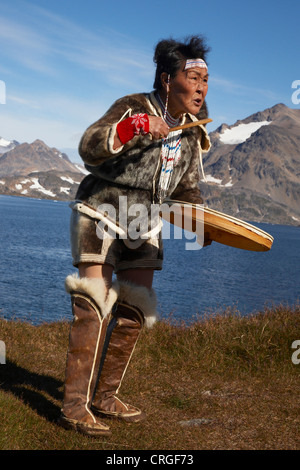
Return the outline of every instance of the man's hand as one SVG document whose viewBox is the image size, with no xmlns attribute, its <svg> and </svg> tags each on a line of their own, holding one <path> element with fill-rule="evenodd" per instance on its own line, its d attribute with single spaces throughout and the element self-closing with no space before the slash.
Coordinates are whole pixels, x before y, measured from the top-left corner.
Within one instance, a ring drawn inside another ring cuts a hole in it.
<svg viewBox="0 0 300 470">
<path fill-rule="evenodd" d="M 114 137 L 114 143 L 113 148 L 115 150 L 123 145 L 134 137 L 134 135 L 137 135 L 135 131 L 135 115 L 128 118 L 118 124 L 117 131 Z M 169 133 L 169 127 L 161 117 L 147 115 L 147 120 L 149 124 L 149 131 L 147 126 L 146 133 L 150 133 L 154 139 L 161 139 L 167 137 Z M 141 131 L 141 135 L 145 135 L 145 132 Z"/>
<path fill-rule="evenodd" d="M 165 138 L 168 136 L 169 132 L 169 127 L 161 117 L 153 116 L 149 116 L 149 132 L 153 137 L 155 139 L 160 139 Z"/>
</svg>

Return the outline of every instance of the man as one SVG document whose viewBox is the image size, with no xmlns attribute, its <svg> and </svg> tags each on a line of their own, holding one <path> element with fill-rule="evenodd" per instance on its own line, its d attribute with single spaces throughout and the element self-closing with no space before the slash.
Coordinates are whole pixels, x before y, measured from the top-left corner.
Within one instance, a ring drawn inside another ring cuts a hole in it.
<svg viewBox="0 0 300 470">
<path fill-rule="evenodd" d="M 153 92 L 130 95 L 117 100 L 103 117 L 89 127 L 82 137 L 79 147 L 80 154 L 90 174 L 81 182 L 73 208 L 71 223 L 71 235 L 73 263 L 78 268 L 79 276 L 67 276 L 66 289 L 71 295 L 74 320 L 70 332 L 70 342 L 67 361 L 64 400 L 60 422 L 64 427 L 74 429 L 89 435 L 106 435 L 110 433 L 109 427 L 99 420 L 98 416 L 122 419 L 126 421 L 139 421 L 144 418 L 144 412 L 122 401 L 118 396 L 120 386 L 143 325 L 151 326 L 156 318 L 156 297 L 152 285 L 154 270 L 162 270 L 163 252 L 159 221 L 154 227 L 151 218 L 151 206 L 157 203 L 161 204 L 166 197 L 191 202 L 202 203 L 199 187 L 199 164 L 202 152 L 210 149 L 210 143 L 206 130 L 202 125 L 181 131 L 172 131 L 172 127 L 207 117 L 205 99 L 208 88 L 208 73 L 205 58 L 208 50 L 202 37 L 192 37 L 183 42 L 168 40 L 160 41 L 156 46 L 154 60 L 157 66 Z M 137 204 L 143 205 L 149 215 L 146 226 L 138 239 L 133 239 L 129 229 L 134 216 L 131 210 Z M 108 236 L 105 227 L 112 231 L 115 236 Z M 112 283 L 113 272 L 118 278 Z"/>
</svg>

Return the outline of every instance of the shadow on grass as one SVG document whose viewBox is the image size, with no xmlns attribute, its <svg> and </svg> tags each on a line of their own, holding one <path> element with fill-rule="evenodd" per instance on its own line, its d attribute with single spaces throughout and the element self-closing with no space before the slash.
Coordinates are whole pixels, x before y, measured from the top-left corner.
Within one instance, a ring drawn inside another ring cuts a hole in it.
<svg viewBox="0 0 300 470">
<path fill-rule="evenodd" d="M 57 400 L 62 401 L 63 395 L 62 391 L 58 390 L 63 386 L 62 382 L 52 377 L 31 372 L 17 365 L 13 362 L 8 360 L 5 365 L 1 365 L 0 370 L 0 389 L 6 392 L 9 392 L 36 411 L 41 416 L 50 421 L 56 421 L 60 414 L 60 406 L 55 405 L 54 401 Z M 46 398 L 47 394 L 50 398 Z"/>
</svg>

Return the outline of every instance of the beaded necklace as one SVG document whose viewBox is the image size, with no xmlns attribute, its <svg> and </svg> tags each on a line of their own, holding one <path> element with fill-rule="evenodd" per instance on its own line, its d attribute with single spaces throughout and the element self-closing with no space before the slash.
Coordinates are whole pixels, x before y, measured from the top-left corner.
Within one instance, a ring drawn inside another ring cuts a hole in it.
<svg viewBox="0 0 300 470">
<path fill-rule="evenodd" d="M 170 184 L 173 171 L 173 169 L 179 161 L 181 157 L 181 135 L 182 131 L 181 130 L 175 131 L 169 133 L 168 137 L 162 139 L 161 158 L 162 163 L 160 176 L 159 180 L 157 193 L 159 204 L 161 204 L 165 198 Z M 174 119 L 170 114 L 167 109 L 168 105 L 168 95 L 167 93 L 166 104 L 164 105 L 158 93 L 157 94 L 157 98 L 163 112 L 163 118 L 170 128 L 177 126 L 180 120 L 181 119 Z"/>
</svg>

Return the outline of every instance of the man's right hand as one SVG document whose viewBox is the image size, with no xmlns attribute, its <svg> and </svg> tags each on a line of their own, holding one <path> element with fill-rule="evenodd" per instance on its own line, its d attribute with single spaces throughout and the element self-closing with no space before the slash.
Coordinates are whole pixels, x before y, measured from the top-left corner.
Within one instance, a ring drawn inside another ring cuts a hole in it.
<svg viewBox="0 0 300 470">
<path fill-rule="evenodd" d="M 155 139 L 160 139 L 165 138 L 169 135 L 170 130 L 168 126 L 162 118 L 157 116 L 153 116 L 149 115 L 149 132 L 153 137 Z"/>
</svg>

